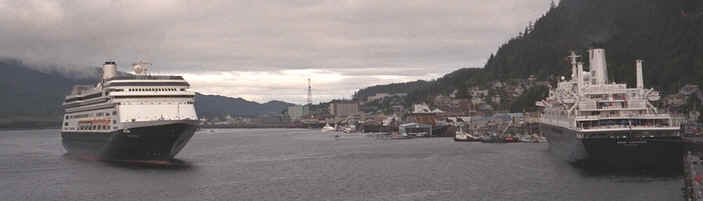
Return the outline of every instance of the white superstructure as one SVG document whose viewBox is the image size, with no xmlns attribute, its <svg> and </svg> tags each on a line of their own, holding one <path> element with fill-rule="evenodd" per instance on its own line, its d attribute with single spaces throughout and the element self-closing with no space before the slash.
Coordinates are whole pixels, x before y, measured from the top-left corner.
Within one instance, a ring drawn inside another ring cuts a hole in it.
<svg viewBox="0 0 703 201">
<path fill-rule="evenodd" d="M 651 102 L 661 99 L 659 93 L 653 89 L 645 89 L 642 75 L 642 60 L 636 60 L 636 88 L 629 88 L 624 84 L 609 82 L 607 76 L 607 68 L 604 49 L 590 49 L 589 54 L 590 71 L 584 71 L 583 64 L 577 60 L 580 56 L 572 52 L 570 57 L 572 70 L 571 80 L 562 77 L 555 88 L 551 89 L 547 98 L 536 103 L 540 106 L 545 108 L 540 120 L 542 123 L 572 130 L 582 133 L 617 131 L 679 130 L 679 122 L 673 121 L 671 115 L 659 111 Z"/>
<path fill-rule="evenodd" d="M 194 105 L 194 99 L 195 93 L 189 90 L 189 84 L 180 76 L 173 76 L 151 75 L 147 74 L 148 63 L 138 62 L 133 65 L 136 74 L 122 75 L 117 75 L 117 67 L 115 61 L 107 61 L 103 67 L 103 80 L 94 86 L 79 85 L 74 87 L 70 95 L 66 97 L 63 105 L 65 109 L 64 120 L 62 127 L 62 132 L 111 132 L 117 130 L 163 124 L 176 121 L 191 120 L 198 120 Z"/>
</svg>

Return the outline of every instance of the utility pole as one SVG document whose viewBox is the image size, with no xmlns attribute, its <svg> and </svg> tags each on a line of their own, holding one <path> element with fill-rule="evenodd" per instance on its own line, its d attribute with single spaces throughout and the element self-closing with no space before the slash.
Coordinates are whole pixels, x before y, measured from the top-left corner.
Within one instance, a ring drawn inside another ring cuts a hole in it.
<svg viewBox="0 0 703 201">
<path fill-rule="evenodd" d="M 307 103 L 308 105 L 312 105 L 312 99 L 311 84 L 311 80 L 312 79 L 308 78 L 308 82 L 307 99 Z"/>
</svg>

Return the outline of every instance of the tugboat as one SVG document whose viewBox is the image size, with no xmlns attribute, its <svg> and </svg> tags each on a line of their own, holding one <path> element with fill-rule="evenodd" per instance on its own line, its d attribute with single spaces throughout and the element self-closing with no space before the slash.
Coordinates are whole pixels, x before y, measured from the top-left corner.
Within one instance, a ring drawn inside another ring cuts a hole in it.
<svg viewBox="0 0 703 201">
<path fill-rule="evenodd" d="M 551 89 L 547 98 L 536 103 L 544 109 L 539 121 L 541 130 L 549 141 L 551 153 L 572 162 L 582 162 L 617 168 L 681 168 L 683 148 L 681 141 L 680 124 L 669 114 L 662 112 L 650 102 L 660 100 L 659 92 L 644 87 L 642 72 L 643 60 L 635 60 L 636 84 L 635 88 L 629 88 L 625 85 L 608 81 L 604 49 L 590 49 L 589 54 L 590 71 L 584 71 L 582 62 L 576 61 L 579 56 L 572 52 L 570 57 L 572 72 L 570 81 L 562 76 L 556 88 Z"/>
<path fill-rule="evenodd" d="M 115 61 L 106 61 L 103 66 L 102 80 L 95 85 L 82 85 L 74 86 L 70 95 L 66 96 L 63 105 L 65 112 L 61 130 L 62 144 L 69 154 L 101 160 L 130 161 L 168 161 L 181 151 L 193 135 L 198 127 L 199 122 L 194 105 L 194 92 L 188 90 L 190 85 L 180 76 L 148 75 L 148 69 L 149 63 L 139 62 L 133 64 L 134 74 L 118 75 Z"/>
</svg>

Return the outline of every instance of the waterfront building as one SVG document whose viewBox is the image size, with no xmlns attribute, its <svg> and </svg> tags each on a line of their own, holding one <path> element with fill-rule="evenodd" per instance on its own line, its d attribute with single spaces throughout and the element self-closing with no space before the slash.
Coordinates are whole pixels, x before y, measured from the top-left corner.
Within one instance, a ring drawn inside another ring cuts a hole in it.
<svg viewBox="0 0 703 201">
<path fill-rule="evenodd" d="M 293 105 L 295 106 L 289 106 L 288 109 L 288 115 L 290 119 L 294 121 L 297 120 L 298 120 L 305 116 L 310 114 L 309 107 L 307 106 L 297 105 Z"/>
<path fill-rule="evenodd" d="M 359 103 L 354 101 L 334 101 L 329 104 L 329 113 L 334 116 L 337 117 L 345 117 L 359 113 Z"/>
</svg>

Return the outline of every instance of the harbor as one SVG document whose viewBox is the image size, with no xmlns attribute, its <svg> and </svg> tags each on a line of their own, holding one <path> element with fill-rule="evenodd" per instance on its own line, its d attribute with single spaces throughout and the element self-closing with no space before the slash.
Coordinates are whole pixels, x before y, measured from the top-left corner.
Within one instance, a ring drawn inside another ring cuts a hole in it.
<svg viewBox="0 0 703 201">
<path fill-rule="evenodd" d="M 340 1 L 69 1 L 0 1 L 0 95 L 0 200 L 17 201 L 69 200 L 74 201 L 217 201 L 221 200 L 270 201 L 525 201 L 644 201 L 703 201 L 703 0 L 621 0 L 449 1 L 414 0 L 410 2 L 366 0 Z"/>
<path fill-rule="evenodd" d="M 629 201 L 652 200 L 677 200 L 681 198 L 681 177 L 617 174 L 579 169 L 552 157 L 547 150 L 549 145 L 542 143 L 510 143 L 498 144 L 453 142 L 452 138 L 415 138 L 408 140 L 381 139 L 356 133 L 335 139 L 332 132 L 321 133 L 319 129 L 211 129 L 203 129 L 197 132 L 178 156 L 179 165 L 167 166 L 96 162 L 72 158 L 63 154 L 57 130 L 0 131 L 0 176 L 0 194 L 6 200 L 132 200 L 136 199 L 157 201 L 166 200 L 270 200 L 274 201 L 333 200 L 365 200 L 374 201 L 397 200 L 526 200 L 616 200 Z M 594 195 L 591 190 L 601 192 Z"/>
</svg>

